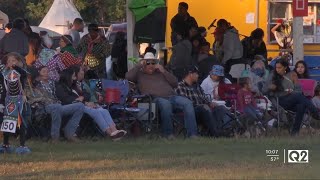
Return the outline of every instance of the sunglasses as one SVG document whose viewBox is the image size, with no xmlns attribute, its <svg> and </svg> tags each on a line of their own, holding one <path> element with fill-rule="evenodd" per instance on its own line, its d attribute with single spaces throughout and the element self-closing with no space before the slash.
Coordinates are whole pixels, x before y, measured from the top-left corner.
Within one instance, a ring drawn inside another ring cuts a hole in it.
<svg viewBox="0 0 320 180">
<path fill-rule="evenodd" d="M 146 62 L 146 65 L 156 65 L 158 63 L 154 62 Z"/>
</svg>

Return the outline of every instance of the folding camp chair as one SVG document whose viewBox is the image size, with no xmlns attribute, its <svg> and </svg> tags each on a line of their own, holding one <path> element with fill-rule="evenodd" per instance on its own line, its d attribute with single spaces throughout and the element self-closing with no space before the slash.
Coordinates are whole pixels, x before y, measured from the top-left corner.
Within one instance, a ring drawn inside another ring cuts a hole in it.
<svg viewBox="0 0 320 180">
<path fill-rule="evenodd" d="M 233 78 L 232 82 L 237 82 L 238 79 L 241 78 L 245 71 L 250 71 L 250 65 L 245 63 L 240 63 L 242 64 L 234 64 L 232 65 L 229 73 L 232 77 Z"/>
<path fill-rule="evenodd" d="M 300 79 L 298 80 L 301 87 L 302 91 L 304 95 L 305 96 L 309 98 L 312 98 L 314 95 L 314 91 L 317 84 L 317 81 L 312 79 Z"/>
<path fill-rule="evenodd" d="M 145 128 L 146 132 L 150 132 L 154 129 L 154 125 L 152 119 L 153 114 L 151 110 L 152 108 L 152 104 L 151 97 L 147 95 L 133 95 L 130 89 L 129 82 L 126 80 L 113 81 L 113 80 L 102 79 L 102 88 L 105 93 L 105 98 L 104 102 L 106 106 L 109 110 L 113 116 L 115 123 L 122 124 L 127 131 L 134 123 L 138 122 Z M 131 102 L 128 101 L 131 99 L 138 99 L 136 100 L 146 99 L 148 104 L 149 104 L 147 108 L 138 107 Z M 141 118 L 148 114 L 148 119 Z"/>
<path fill-rule="evenodd" d="M 313 97 L 314 97 L 314 91 L 317 85 L 317 81 L 312 79 L 300 79 L 298 80 L 301 87 L 302 91 L 304 95 L 305 96 L 310 99 Z M 311 121 L 312 119 L 309 111 L 305 116 L 303 120 L 302 126 L 303 125 L 310 128 L 311 126 Z"/>
</svg>

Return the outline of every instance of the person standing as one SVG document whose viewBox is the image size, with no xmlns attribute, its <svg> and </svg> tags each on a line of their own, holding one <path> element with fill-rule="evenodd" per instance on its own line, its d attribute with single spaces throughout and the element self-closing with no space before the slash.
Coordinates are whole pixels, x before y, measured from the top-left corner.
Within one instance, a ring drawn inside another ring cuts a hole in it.
<svg viewBox="0 0 320 180">
<path fill-rule="evenodd" d="M 106 40 L 104 36 L 100 34 L 100 32 L 97 24 L 89 24 L 88 29 L 89 33 L 82 38 L 79 45 L 76 49 L 84 59 L 86 65 L 97 74 L 100 78 L 104 78 L 106 76 L 105 69 L 105 64 L 107 55 L 109 54 L 108 49 L 108 45 Z"/>
<path fill-rule="evenodd" d="M 80 32 L 83 32 L 84 30 L 84 23 L 82 19 L 81 18 L 77 18 L 75 19 L 74 20 L 73 25 L 71 29 L 67 31 L 65 35 L 70 35 L 72 38 L 73 46 L 76 47 L 79 45 L 81 37 L 80 39 Z"/>
<path fill-rule="evenodd" d="M 25 21 L 22 19 L 15 19 L 13 23 L 13 27 L 10 33 L 7 34 L 1 39 L 0 44 L 0 58 L 5 55 L 11 52 L 15 52 L 19 54 L 24 57 L 29 53 L 29 47 L 28 38 L 23 31 L 24 31 L 26 24 L 25 26 Z"/>
<path fill-rule="evenodd" d="M 180 2 L 179 5 L 178 10 L 178 14 L 175 15 L 171 20 L 170 26 L 171 26 L 172 31 L 171 38 L 172 46 L 176 45 L 181 39 L 182 41 L 182 35 L 180 35 L 193 27 L 198 27 L 198 25 L 194 17 L 190 16 L 190 15 L 188 12 L 188 4 L 184 2 Z"/>
<path fill-rule="evenodd" d="M 235 27 L 231 26 L 229 22 L 224 19 L 220 19 L 217 23 L 217 27 L 221 29 L 224 33 L 223 40 L 222 48 L 223 52 L 222 64 L 226 65 L 225 66 L 225 73 L 229 73 L 230 70 L 232 65 L 235 64 L 240 63 L 241 59 L 243 55 L 243 47 L 240 40 L 238 31 Z"/>
</svg>

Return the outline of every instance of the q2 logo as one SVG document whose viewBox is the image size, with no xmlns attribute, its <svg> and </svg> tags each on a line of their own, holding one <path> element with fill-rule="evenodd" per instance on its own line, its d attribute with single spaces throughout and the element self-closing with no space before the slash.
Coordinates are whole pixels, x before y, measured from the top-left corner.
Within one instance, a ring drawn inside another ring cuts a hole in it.
<svg viewBox="0 0 320 180">
<path fill-rule="evenodd" d="M 309 159 L 308 150 L 288 150 L 288 163 L 309 163 Z"/>
</svg>

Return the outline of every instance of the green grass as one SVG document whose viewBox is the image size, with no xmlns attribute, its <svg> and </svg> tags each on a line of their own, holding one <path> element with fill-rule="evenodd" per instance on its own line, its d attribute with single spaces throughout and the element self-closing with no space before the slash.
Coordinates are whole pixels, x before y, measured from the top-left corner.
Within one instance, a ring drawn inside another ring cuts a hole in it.
<svg viewBox="0 0 320 180">
<path fill-rule="evenodd" d="M 320 179 L 320 143 L 319 136 L 314 137 L 301 137 L 297 138 L 283 137 L 278 137 L 255 139 L 213 139 L 203 138 L 196 140 L 190 140 L 178 139 L 173 141 L 169 141 L 161 139 L 155 140 L 151 140 L 146 138 L 132 139 L 128 139 L 116 143 L 109 140 L 99 140 L 94 142 L 89 140 L 76 144 L 63 142 L 56 144 L 52 144 L 35 141 L 27 142 L 33 151 L 31 155 L 24 156 L 10 155 L 0 155 L 0 179 L 14 179 L 18 178 L 39 179 L 64 179 L 68 178 L 83 179 L 148 179 L 152 178 L 167 179 L 303 179 Z M 309 164 L 283 164 L 283 149 L 309 149 Z M 265 153 L 265 149 L 274 149 L 279 150 L 280 156 L 280 160 L 276 162 L 270 162 Z"/>
</svg>

